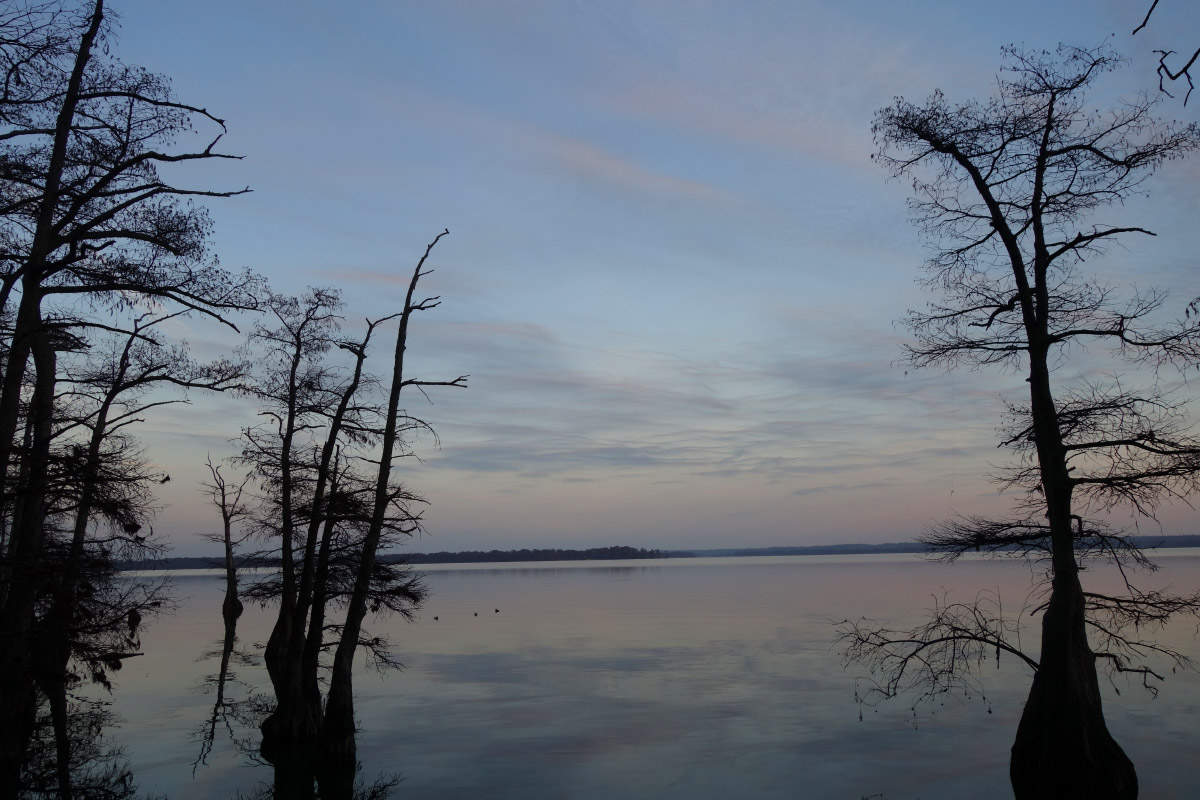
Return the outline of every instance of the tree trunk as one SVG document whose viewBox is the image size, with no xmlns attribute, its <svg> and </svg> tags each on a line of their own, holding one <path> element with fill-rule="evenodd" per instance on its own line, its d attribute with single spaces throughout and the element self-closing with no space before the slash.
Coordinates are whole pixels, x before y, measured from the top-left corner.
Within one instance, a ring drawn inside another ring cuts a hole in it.
<svg viewBox="0 0 1200 800">
<path fill-rule="evenodd" d="M 370 583 L 388 504 L 391 466 L 398 433 L 398 413 L 399 397 L 404 384 L 404 362 L 408 322 L 414 309 L 412 297 L 421 273 L 422 259 L 412 276 L 399 326 L 394 353 L 393 373 L 384 428 L 370 524 L 361 546 L 355 583 L 346 612 L 345 622 L 333 661 L 320 742 L 320 761 L 324 770 L 338 770 L 353 766 L 356 760 L 356 750 L 352 679 L 354 658 L 366 609 Z"/>
<path fill-rule="evenodd" d="M 46 486 L 56 380 L 56 355 L 42 328 L 33 335 L 32 349 L 36 373 L 35 387 L 29 410 L 32 432 L 25 473 L 17 494 L 17 510 L 13 518 L 13 542 L 7 558 L 12 567 L 5 602 L 0 614 L 0 718 L 0 797 L 15 797 L 19 787 L 21 767 L 36 717 L 35 662 L 37 647 L 34 626 L 35 602 L 47 568 L 42 562 L 44 547 Z"/>
<path fill-rule="evenodd" d="M 354 785 L 358 767 L 353 762 L 332 769 L 324 768 L 319 768 L 316 773 L 316 779 L 320 800 L 354 800 L 355 796 Z M 359 797 L 369 796 L 360 794 Z"/>
<path fill-rule="evenodd" d="M 82 571 L 87 526 L 91 516 L 100 466 L 100 451 L 107 432 L 107 418 L 128 364 L 128 347 L 122 358 L 113 384 L 96 414 L 83 469 L 82 482 L 68 557 L 62 567 L 50 609 L 42 619 L 34 622 L 37 645 L 35 652 L 35 679 L 48 700 L 51 709 L 56 742 L 59 786 L 59 800 L 71 800 L 73 793 L 70 781 L 70 742 L 67 729 L 67 675 L 71 654 L 71 640 L 77 613 L 77 591 Z"/>
<path fill-rule="evenodd" d="M 90 59 L 90 53 L 104 17 L 103 0 L 96 0 L 88 27 L 81 37 L 70 77 L 56 121 L 53 145 L 41 195 L 37 220 L 29 256 L 23 266 L 22 295 L 12 335 L 0 398 L 0 469 L 7 469 L 18 423 L 22 387 L 33 335 L 41 330 L 41 284 L 48 259 L 56 248 L 55 216 L 62 191 L 61 182 L 84 74 Z M 10 487 L 3 486 L 6 495 Z"/>
<path fill-rule="evenodd" d="M 235 563 L 232 536 L 232 521 L 223 508 L 224 520 L 224 547 L 226 578 L 226 591 L 222 606 L 222 614 L 227 630 L 227 639 L 230 627 L 234 625 L 243 612 L 243 605 L 238 596 L 238 588 L 237 567 Z"/>
<path fill-rule="evenodd" d="M 324 726 L 324 712 L 321 690 L 318 678 L 320 655 L 324 641 L 325 615 L 327 595 L 328 566 L 330 545 L 336 522 L 334 516 L 330 513 L 325 521 L 317 559 L 313 598 L 307 636 L 301 657 L 303 678 L 302 686 L 305 702 L 315 715 L 321 728 Z"/>
<path fill-rule="evenodd" d="M 356 733 L 352 678 L 353 662 L 356 648 L 344 645 L 347 640 L 343 639 L 336 651 L 327 697 L 326 710 L 321 732 L 319 760 L 322 771 L 334 772 L 348 767 L 352 769 L 356 762 Z"/>
<path fill-rule="evenodd" d="M 0 796 L 12 797 L 17 795 L 22 763 L 36 718 L 36 694 L 34 682 L 32 628 L 35 592 L 43 554 L 45 477 L 53 411 L 56 358 L 45 332 L 41 313 L 42 279 L 47 259 L 54 250 L 54 219 L 60 194 L 60 183 L 84 72 L 103 17 L 103 0 L 97 0 L 87 29 L 82 36 L 57 120 L 51 157 L 44 183 L 32 249 L 24 265 L 23 290 L 0 393 L 0 473 L 5 478 L 0 487 L 6 500 L 12 500 L 23 509 L 13 515 L 6 557 L 5 594 L 0 614 L 0 721 Z M 33 353 L 37 375 L 33 401 L 29 413 L 33 421 L 34 435 L 27 480 L 11 486 L 8 473 L 15 438 L 28 359 Z"/>
<path fill-rule="evenodd" d="M 1040 663 L 1026 703 L 1011 752 L 1010 779 L 1017 800 L 1134 800 L 1137 796 L 1137 781 L 1133 764 L 1106 729 L 1096 669 L 1096 659 L 1088 644 L 1083 591 L 1079 580 L 1072 523 L 1072 484 L 1048 367 L 1047 346 L 1030 346 L 1030 408 L 1051 540 L 1052 576 L 1051 595 L 1043 616 Z M 1030 329 L 1030 342 L 1046 342 L 1044 325 Z"/>
<path fill-rule="evenodd" d="M 1139 795 L 1134 765 L 1106 729 L 1094 657 L 1087 642 L 1084 619 L 1084 600 L 1079 580 L 1073 575 L 1056 576 L 1050 601 L 1043 618 L 1041 661 L 1022 715 L 1011 754 L 1010 777 L 1016 800 L 1133 800 Z"/>
<path fill-rule="evenodd" d="M 285 745 L 273 752 L 269 759 L 274 768 L 274 791 L 269 797 L 292 800 L 314 800 L 317 796 L 314 783 L 314 772 L 310 749 Z M 266 754 L 266 741 L 264 740 L 264 757 Z"/>
<path fill-rule="evenodd" d="M 302 357 L 301 345 L 298 341 L 290 363 L 287 408 L 280 448 L 280 521 L 282 586 L 278 615 L 264 651 L 264 660 L 276 699 L 276 708 L 261 724 L 263 756 L 269 760 L 268 752 L 280 752 L 290 748 L 292 742 L 302 742 L 316 737 L 315 721 L 296 705 L 298 699 L 302 702 L 298 678 L 298 665 L 289 658 L 295 624 L 303 625 L 303 619 L 297 619 L 297 591 L 293 549 L 294 517 L 292 471 L 292 445 L 297 422 L 297 373 Z"/>
<path fill-rule="evenodd" d="M 0 696 L 0 712 L 5 722 L 0 727 L 0 797 L 18 797 L 21 770 L 30 735 L 34 728 L 36 717 L 36 696 L 33 681 L 26 679 L 19 683 L 11 685 Z M 7 680 L 14 671 L 9 667 L 0 672 L 2 679 Z"/>
<path fill-rule="evenodd" d="M 52 720 L 56 751 L 56 769 L 59 793 L 58 800 L 73 800 L 74 795 L 72 786 L 70 766 L 71 758 L 71 747 L 65 686 L 60 685 L 62 690 L 48 696 Z"/>
<path fill-rule="evenodd" d="M 352 678 L 354 659 L 366 611 L 371 578 L 389 504 L 390 475 L 399 432 L 398 423 L 400 394 L 405 385 L 404 371 L 408 324 L 414 311 L 429 307 L 424 303 L 414 302 L 414 294 L 427 258 L 438 241 L 448 233 L 448 228 L 431 242 L 412 273 L 400 319 L 394 352 L 393 371 L 374 493 L 371 521 L 361 546 L 355 583 L 347 609 L 345 621 L 334 657 L 319 745 L 318 762 L 322 770 L 333 772 L 354 768 L 356 761 L 355 727 Z"/>
</svg>

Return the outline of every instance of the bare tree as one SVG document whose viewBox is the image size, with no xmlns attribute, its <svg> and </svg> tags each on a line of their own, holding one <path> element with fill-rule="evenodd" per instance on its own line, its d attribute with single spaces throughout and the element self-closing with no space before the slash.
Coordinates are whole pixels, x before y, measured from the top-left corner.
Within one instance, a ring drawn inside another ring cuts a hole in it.
<svg viewBox="0 0 1200 800">
<path fill-rule="evenodd" d="M 352 680 L 354 655 L 361 642 L 361 626 L 371 600 L 371 583 L 380 571 L 375 556 L 389 531 L 409 535 L 416 530 L 420 517 L 400 518 L 398 526 L 393 520 L 397 503 L 405 501 L 404 495 L 392 485 L 393 461 L 404 455 L 403 440 L 407 415 L 403 415 L 399 406 L 401 393 L 405 388 L 438 386 L 461 387 L 466 385 L 467 375 L 444 381 L 428 381 L 405 376 L 405 363 L 409 326 L 414 313 L 435 308 L 441 303 L 437 296 L 418 300 L 416 292 L 420 279 L 428 274 L 425 265 L 433 249 L 441 239 L 450 233 L 447 228 L 430 242 L 412 272 L 400 316 L 393 358 L 392 378 L 387 402 L 374 490 L 370 497 L 371 513 L 361 547 L 361 554 L 345 620 L 334 656 L 320 744 L 320 757 L 327 766 L 340 767 L 343 772 L 354 764 L 356 754 Z M 416 586 L 400 584 L 392 596 L 397 602 L 416 590 Z"/>
<path fill-rule="evenodd" d="M 1182 66 L 1175 60 L 1176 68 L 1172 69 L 1168 64 L 1168 60 L 1175 56 L 1181 59 L 1185 57 L 1172 50 L 1158 50 L 1154 52 L 1160 56 L 1157 72 L 1159 76 L 1159 90 L 1170 97 L 1175 97 L 1166 87 L 1166 81 L 1176 82 L 1182 79 L 1187 82 L 1187 90 L 1182 103 L 1186 105 L 1194 88 L 1191 70 L 1200 58 L 1200 47 L 1198 47 L 1190 57 L 1183 61 Z M 1142 22 L 1131 32 L 1135 35 L 1148 25 L 1158 5 L 1159 0 L 1153 0 Z"/>
<path fill-rule="evenodd" d="M 206 764 L 215 744 L 219 728 L 223 727 L 238 751 L 250 753 L 255 749 L 247 737 L 239 735 L 239 731 L 255 730 L 262 721 L 254 712 L 266 700 L 253 692 L 250 686 L 239 679 L 236 668 L 243 667 L 247 668 L 260 666 L 258 658 L 252 653 L 236 646 L 238 614 L 229 613 L 229 595 L 227 590 L 226 602 L 223 606 L 223 636 L 215 649 L 204 654 L 203 659 L 218 659 L 217 673 L 204 677 L 197 688 L 214 696 L 212 712 L 196 732 L 201 744 L 193 766 L 193 775 L 202 764 Z M 237 503 L 229 502 L 227 508 L 237 508 Z M 237 599 L 235 586 L 233 597 Z M 239 601 L 236 609 L 242 609 Z"/>
<path fill-rule="evenodd" d="M 366 613 L 393 612 L 409 618 L 424 598 L 425 589 L 405 564 L 381 563 L 375 554 L 402 541 L 420 529 L 419 498 L 393 479 L 393 461 L 408 454 L 407 435 L 428 425 L 399 408 L 400 391 L 407 387 L 465 386 L 466 376 L 442 382 L 406 377 L 403 368 L 411 314 L 438 306 L 439 298 L 415 299 L 414 294 L 428 258 L 445 231 L 427 246 L 411 277 L 403 309 L 395 315 L 366 321 L 362 339 L 351 340 L 341 335 L 340 296 L 332 290 L 312 290 L 302 298 L 273 297 L 268 305 L 273 321 L 256 327 L 250 339 L 261 368 L 253 390 L 262 402 L 265 422 L 244 432 L 242 461 L 254 468 L 263 500 L 257 525 L 279 550 L 280 573 L 253 586 L 248 596 L 278 602 L 276 621 L 265 655 L 276 699 L 275 708 L 263 723 L 263 754 L 278 765 L 293 762 L 312 764 L 313 749 L 319 746 L 327 780 L 355 766 L 351 668 L 358 647 L 366 646 L 378 664 L 392 664 L 387 641 L 363 630 Z M 371 340 L 382 323 L 399 320 L 391 389 L 384 402 L 378 402 L 379 381 L 365 371 Z M 323 653 L 334 648 L 328 697 L 324 699 L 319 681 Z M 330 609 L 345 608 L 345 619 L 334 622 Z"/>
<path fill-rule="evenodd" d="M 222 530 L 220 534 L 205 537 L 222 544 L 223 550 L 223 564 L 225 571 L 226 591 L 222 606 L 222 615 L 227 627 L 236 621 L 243 612 L 243 606 L 238 594 L 238 559 L 235 554 L 238 547 L 250 534 L 244 532 L 239 535 L 234 534 L 235 525 L 249 516 L 250 511 L 243 497 L 251 476 L 246 474 L 236 485 L 228 483 L 217 465 L 213 464 L 210 454 L 206 462 L 212 481 L 203 485 L 222 517 Z"/>
<path fill-rule="evenodd" d="M 1148 624 L 1200 610 L 1200 595 L 1169 597 L 1128 584 L 1127 596 L 1103 596 L 1082 589 L 1079 560 L 1101 554 L 1126 570 L 1150 564 L 1121 531 L 1109 531 L 1097 515 L 1121 506 L 1150 517 L 1163 497 L 1188 496 L 1200 482 L 1200 445 L 1178 400 L 1156 388 L 1157 366 L 1194 364 L 1200 355 L 1200 331 L 1184 322 L 1155 323 L 1166 297 L 1158 291 L 1122 294 L 1085 270 L 1085 259 L 1126 235 L 1151 233 L 1141 227 L 1088 223 L 1092 216 L 1138 193 L 1157 166 L 1200 148 L 1197 127 L 1158 123 L 1151 115 L 1152 101 L 1143 95 L 1102 113 L 1086 106 L 1087 89 L 1120 62 L 1110 51 L 1060 48 L 1057 54 L 1009 50 L 995 97 L 952 106 L 937 92 L 921 106 L 899 99 L 875 116 L 876 160 L 896 176 L 912 179 L 916 195 L 910 206 L 934 250 L 927 264 L 928 285 L 943 297 L 907 319 L 915 338 L 907 356 L 913 367 L 997 366 L 1025 374 L 1029 398 L 1011 405 L 1001 435 L 1018 458 L 1001 482 L 1024 492 L 1011 519 L 965 517 L 947 522 L 927 534 L 926 543 L 949 559 L 973 550 L 1044 558 L 1048 585 L 1045 600 L 1032 610 L 1041 614 L 1040 653 L 1027 655 L 1012 622 L 989 597 L 965 604 L 939 601 L 928 623 L 912 631 L 881 630 L 866 623 L 843 625 L 845 657 L 874 668 L 883 697 L 914 688 L 928 696 L 961 688 L 985 657 L 1007 651 L 1035 673 L 1013 747 L 1010 774 L 1017 798 L 1133 798 L 1138 793 L 1134 767 L 1106 729 L 1097 675 L 1098 658 L 1111 670 L 1157 675 L 1143 658 L 1161 654 L 1182 663 L 1184 657 L 1143 638 Z M 1086 346 L 1136 370 L 1150 388 L 1131 388 L 1117 378 L 1080 385 L 1065 384 L 1061 367 Z"/>
<path fill-rule="evenodd" d="M 300 594 L 295 550 L 300 531 L 298 504 L 303 491 L 303 455 L 307 450 L 304 434 L 321 428 L 321 413 L 326 409 L 336 371 L 323 361 L 337 332 L 340 297 L 330 290 L 313 290 L 303 299 L 272 295 L 266 306 L 273 318 L 271 326 L 260 322 L 251 333 L 251 342 L 262 346 L 264 369 L 253 392 L 266 404 L 262 413 L 269 422 L 244 432 L 243 460 L 255 469 L 267 495 L 266 513 L 259 515 L 259 524 L 278 544 L 281 564 L 278 613 L 263 657 L 280 705 L 268 726 L 270 738 L 289 740 L 313 737 L 319 725 L 319 709 L 307 708 L 299 697 L 298 659 L 290 658 L 294 629 L 303 627 L 308 599 Z M 311 592 L 310 546 L 305 542 L 301 560 L 300 582 Z"/>
</svg>

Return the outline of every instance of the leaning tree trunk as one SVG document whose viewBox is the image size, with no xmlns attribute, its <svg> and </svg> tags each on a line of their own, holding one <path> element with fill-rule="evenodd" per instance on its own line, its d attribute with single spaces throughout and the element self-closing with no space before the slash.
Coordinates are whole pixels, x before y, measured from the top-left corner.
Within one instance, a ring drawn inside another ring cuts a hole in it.
<svg viewBox="0 0 1200 800">
<path fill-rule="evenodd" d="M 368 333 L 360 345 L 347 347 L 357 356 L 352 379 L 343 390 L 323 444 L 312 497 L 310 518 L 307 529 L 301 579 L 287 655 L 289 675 L 287 706 L 293 718 L 302 720 L 304 727 L 293 729 L 293 748 L 308 750 L 318 741 L 325 720 L 318 675 L 321 646 L 323 641 L 330 541 L 337 521 L 336 516 L 329 508 L 331 495 L 336 492 L 336 459 L 342 427 L 361 381 L 368 343 L 375 324 L 368 323 Z M 305 627 L 305 617 L 310 614 L 311 622 Z"/>
<path fill-rule="evenodd" d="M 333 661 L 319 745 L 319 760 L 324 771 L 340 772 L 352 768 L 356 760 L 356 750 L 352 676 L 354 659 L 363 622 L 376 555 L 390 501 L 390 477 L 396 442 L 399 437 L 398 419 L 400 394 L 405 385 L 404 370 L 408 326 L 413 312 L 431 307 L 427 302 L 414 302 L 414 294 L 427 258 L 440 239 L 449 233 L 447 228 L 431 242 L 412 273 L 399 323 L 394 354 L 393 371 L 384 428 L 370 524 L 361 546 L 357 573 L 344 624 Z"/>
</svg>

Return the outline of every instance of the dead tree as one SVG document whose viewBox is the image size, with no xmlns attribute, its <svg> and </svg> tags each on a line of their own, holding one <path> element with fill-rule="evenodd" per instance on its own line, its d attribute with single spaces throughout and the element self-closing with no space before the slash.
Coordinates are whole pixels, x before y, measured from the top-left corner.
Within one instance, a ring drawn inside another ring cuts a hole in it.
<svg viewBox="0 0 1200 800">
<path fill-rule="evenodd" d="M 1035 673 L 1012 751 L 1010 776 L 1017 798 L 1133 798 L 1138 794 L 1134 767 L 1106 729 L 1097 674 L 1097 659 L 1109 669 L 1155 675 L 1141 656 L 1182 657 L 1143 639 L 1145 624 L 1200 610 L 1200 595 L 1170 598 L 1129 585 L 1128 596 L 1106 597 L 1083 590 L 1079 561 L 1090 554 L 1104 554 L 1125 569 L 1148 564 L 1121 532 L 1109 532 L 1095 515 L 1121 506 L 1151 517 L 1160 499 L 1193 493 L 1200 477 L 1200 445 L 1179 402 L 1155 388 L 1157 366 L 1195 364 L 1200 354 L 1200 331 L 1185 322 L 1155 323 L 1165 296 L 1155 291 L 1122 295 L 1085 269 L 1085 259 L 1125 236 L 1151 233 L 1139 226 L 1090 223 L 1092 215 L 1142 191 L 1143 183 L 1160 165 L 1200 148 L 1196 127 L 1158 123 L 1151 115 L 1152 101 L 1143 95 L 1105 112 L 1086 106 L 1087 89 L 1120 61 L 1106 49 L 1062 48 L 1055 54 L 1008 50 L 995 97 L 953 106 L 938 92 L 921 106 L 899 99 L 875 116 L 876 160 L 896 177 L 912 178 L 914 187 L 913 214 L 931 244 L 927 284 L 943 297 L 907 320 L 916 338 L 907 355 L 913 367 L 999 366 L 1024 374 L 1029 397 L 1009 407 L 1002 443 L 1018 455 L 1003 484 L 1025 491 L 1012 519 L 958 518 L 928 533 L 926 542 L 949 558 L 971 549 L 1044 558 L 1048 587 L 1041 614 L 1040 653 L 1027 655 L 1008 619 L 986 603 L 938 603 L 929 623 L 913 631 L 884 631 L 863 623 L 842 627 L 846 658 L 875 668 L 884 697 L 918 686 L 927 694 L 954 690 L 988 654 L 1011 653 Z M 1129 388 L 1121 378 L 1088 385 L 1066 385 L 1054 369 L 1085 345 L 1137 371 L 1149 388 Z"/>
<path fill-rule="evenodd" d="M 239 751 L 250 753 L 255 749 L 250 742 L 238 737 L 237 729 L 254 729 L 262 719 L 251 719 L 257 698 L 250 686 L 239 679 L 236 668 L 253 668 L 261 665 L 253 653 L 237 646 L 237 616 L 224 615 L 223 638 L 217 642 L 215 648 L 204 655 L 204 659 L 217 659 L 218 665 L 216 673 L 205 677 L 196 688 L 213 695 L 214 699 L 211 713 L 197 731 L 196 736 L 200 741 L 200 749 L 193 765 L 193 775 L 201 765 L 206 764 L 215 744 L 220 726 L 224 728 L 231 741 Z"/>
<path fill-rule="evenodd" d="M 361 642 L 362 623 L 367 613 L 373 579 L 377 573 L 376 553 L 389 528 L 395 529 L 393 521 L 398 499 L 402 499 L 392 482 L 393 461 L 404 454 L 402 435 L 405 427 L 399 404 L 402 390 L 409 387 L 448 386 L 461 387 L 466 385 L 467 375 L 446 381 L 429 381 L 407 377 L 405 373 L 405 356 L 411 319 L 415 312 L 429 310 L 441 304 L 439 296 L 417 300 L 416 292 L 420 279 L 427 274 L 425 265 L 434 247 L 449 231 L 445 230 L 429 243 L 411 275 L 399 321 L 393 360 L 392 379 L 386 407 L 386 416 L 381 438 L 377 474 L 371 499 L 371 517 L 362 542 L 357 572 L 334 657 L 320 742 L 320 759 L 325 768 L 344 772 L 353 767 L 356 755 L 352 676 L 355 653 Z M 399 531 L 403 534 L 411 533 L 419 519 L 401 517 Z M 412 588 L 401 587 L 400 597 Z"/>
<path fill-rule="evenodd" d="M 221 544 L 223 549 L 223 565 L 225 572 L 226 590 L 222 605 L 222 616 L 227 628 L 231 627 L 242 614 L 243 606 L 238 593 L 238 559 L 235 552 L 249 534 L 235 535 L 235 524 L 249 516 L 249 508 L 242 498 L 251 476 L 247 475 L 236 485 L 228 483 L 220 470 L 220 466 L 214 465 L 210 455 L 206 462 L 212 481 L 203 485 L 222 518 L 222 534 L 206 537 Z"/>
</svg>

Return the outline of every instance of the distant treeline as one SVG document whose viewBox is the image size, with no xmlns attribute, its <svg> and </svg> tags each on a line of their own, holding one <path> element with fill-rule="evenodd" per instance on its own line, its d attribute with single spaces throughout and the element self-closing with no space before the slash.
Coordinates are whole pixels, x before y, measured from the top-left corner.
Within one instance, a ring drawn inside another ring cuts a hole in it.
<svg viewBox="0 0 1200 800">
<path fill-rule="evenodd" d="M 448 552 L 397 554 L 380 557 L 386 561 L 405 561 L 412 564 L 517 562 L 548 561 L 611 560 L 654 559 L 670 557 L 663 550 L 619 546 L 580 550 L 560 549 L 532 549 Z"/>
<path fill-rule="evenodd" d="M 900 542 L 877 544 L 844 544 L 786 547 L 684 550 L 667 551 L 670 558 L 708 557 L 793 556 L 869 554 L 914 553 L 923 552 L 927 549 L 925 545 L 915 542 Z"/>
<path fill-rule="evenodd" d="M 405 560 L 413 564 L 527 562 L 718 557 L 847 555 L 906 553 L 921 553 L 927 548 L 919 542 L 896 542 L 879 544 L 844 544 L 786 547 L 679 550 L 663 550 L 617 546 L 579 550 L 561 549 L 533 549 L 391 554 L 380 556 L 380 560 L 389 563 Z M 124 570 L 141 570 L 158 569 L 181 570 L 218 568 L 223 566 L 223 560 L 215 557 L 174 557 L 153 561 L 127 561 L 118 563 L 118 568 Z M 1145 549 L 1200 547 L 1200 535 L 1160 536 L 1142 536 L 1130 537 L 1135 544 Z M 242 567 L 271 567 L 279 565 L 276 560 L 256 559 L 243 562 Z"/>
<path fill-rule="evenodd" d="M 728 549 L 674 550 L 668 551 L 667 556 L 673 558 L 708 557 L 791 556 L 841 555 L 916 553 L 926 552 L 929 548 L 921 542 L 894 542 L 878 544 L 843 544 L 808 546 Z M 1153 536 L 1142 535 L 1129 537 L 1131 543 L 1144 549 L 1200 547 L 1200 535 Z M 1015 545 L 1011 549 L 1017 549 Z"/>
<path fill-rule="evenodd" d="M 504 562 L 659 559 L 671 557 L 663 550 L 621 546 L 581 549 L 534 549 L 416 553 L 396 553 L 379 555 L 379 560 L 384 563 L 394 563 L 402 561 L 413 564 L 457 563 L 485 563 Z M 224 560 L 218 557 L 170 557 L 159 560 L 119 562 L 118 568 L 124 570 L 178 570 L 223 568 Z M 278 559 L 249 559 L 240 563 L 240 567 L 278 567 Z"/>
</svg>

